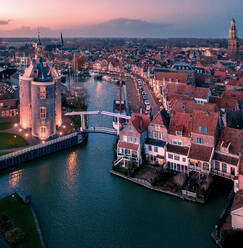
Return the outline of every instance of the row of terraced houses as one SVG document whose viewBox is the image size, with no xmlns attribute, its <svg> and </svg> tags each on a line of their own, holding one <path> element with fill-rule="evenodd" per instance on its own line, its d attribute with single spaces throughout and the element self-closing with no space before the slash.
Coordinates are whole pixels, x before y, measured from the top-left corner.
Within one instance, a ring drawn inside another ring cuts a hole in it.
<svg viewBox="0 0 243 248">
<path fill-rule="evenodd" d="M 133 113 L 131 118 L 126 126 L 120 131 L 117 149 L 117 159 L 114 164 L 117 166 L 128 167 L 131 160 L 139 166 L 145 160 L 152 164 L 157 164 L 174 171 L 187 173 L 188 174 L 193 171 L 201 174 L 221 176 L 230 179 L 234 182 L 234 188 L 235 192 L 243 188 L 243 130 L 231 128 L 227 127 L 225 111 L 219 108 L 217 104 L 213 103 L 209 103 L 210 90 L 206 88 L 201 88 L 176 82 L 177 83 L 169 83 L 162 89 L 161 94 L 164 108 L 151 119 L 148 115 L 137 113 Z"/>
</svg>

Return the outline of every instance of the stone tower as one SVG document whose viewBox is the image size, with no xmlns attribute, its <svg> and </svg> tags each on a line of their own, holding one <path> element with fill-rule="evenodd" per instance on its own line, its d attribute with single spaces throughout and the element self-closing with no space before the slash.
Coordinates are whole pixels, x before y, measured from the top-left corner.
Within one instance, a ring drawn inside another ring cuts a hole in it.
<svg viewBox="0 0 243 248">
<path fill-rule="evenodd" d="M 228 55 L 232 57 L 237 58 L 239 53 L 239 41 L 237 33 L 236 24 L 235 20 L 233 19 L 232 18 L 231 23 L 229 31 L 228 49 Z"/>
<path fill-rule="evenodd" d="M 61 99 L 61 84 L 60 77 L 54 68 L 47 63 L 46 59 L 42 57 L 42 44 L 38 35 L 38 39 L 35 45 L 36 50 L 36 54 L 35 59 L 32 60 L 30 66 L 25 70 L 24 74 L 20 78 L 19 86 L 20 110 L 20 124 L 23 129 L 32 129 L 32 136 L 38 138 L 42 140 L 46 140 L 52 137 L 56 134 L 56 128 L 62 124 Z"/>
</svg>

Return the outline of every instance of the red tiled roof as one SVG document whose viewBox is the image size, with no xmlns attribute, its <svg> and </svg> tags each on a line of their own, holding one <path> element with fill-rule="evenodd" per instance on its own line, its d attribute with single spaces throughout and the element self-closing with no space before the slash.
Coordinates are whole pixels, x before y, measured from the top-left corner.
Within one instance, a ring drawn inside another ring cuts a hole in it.
<svg viewBox="0 0 243 248">
<path fill-rule="evenodd" d="M 170 144 L 167 144 L 167 152 L 169 152 L 182 155 L 187 156 L 189 148 L 188 147 L 178 146 Z"/>
<path fill-rule="evenodd" d="M 198 110 L 194 110 L 193 113 L 192 128 L 192 132 L 202 134 L 213 136 L 214 136 L 218 122 L 219 118 L 219 113 L 217 112 L 209 112 Z M 199 126 L 203 127 L 202 128 L 202 132 L 199 132 Z M 207 133 L 204 133 L 204 127 L 208 128 L 207 129 Z"/>
<path fill-rule="evenodd" d="M 220 131 L 220 132 L 216 147 L 216 150 L 220 151 L 221 145 L 223 145 L 223 147 L 227 147 L 230 143 L 229 152 L 229 153 L 233 154 L 237 154 L 236 155 L 240 153 L 242 148 L 243 148 L 243 130 L 226 127 L 223 127 Z"/>
<path fill-rule="evenodd" d="M 189 150 L 189 155 L 188 157 L 192 159 L 198 160 L 200 161 L 209 162 L 212 155 L 213 149 L 213 148 L 202 145 L 195 144 L 191 144 L 190 151 Z"/>
<path fill-rule="evenodd" d="M 119 141 L 117 146 L 121 148 L 123 148 L 137 151 L 139 147 L 139 146 L 140 145 L 131 143 L 123 142 Z"/>
<path fill-rule="evenodd" d="M 175 135 L 176 135 L 176 131 L 180 131 L 182 132 L 182 136 L 189 137 L 190 137 L 191 133 L 192 125 L 192 119 L 191 114 L 187 113 L 180 112 L 176 112 L 171 118 L 169 128 L 169 133 Z"/>
<path fill-rule="evenodd" d="M 137 113 L 133 113 L 131 118 L 129 122 L 129 123 L 133 123 L 132 124 L 136 130 L 140 133 L 141 133 L 147 130 L 149 123 L 150 120 L 148 115 L 144 114 Z"/>
<path fill-rule="evenodd" d="M 213 112 L 217 112 L 218 110 L 216 104 L 211 103 L 199 104 L 192 100 L 184 99 L 177 99 L 173 106 L 172 107 L 172 111 L 177 112 L 181 112 L 192 113 L 194 109 L 195 110 L 200 110 Z"/>
<path fill-rule="evenodd" d="M 162 111 L 159 111 L 155 116 L 152 121 L 151 123 L 154 124 L 161 125 L 165 127 L 167 126 L 166 122 L 163 116 Z"/>
<path fill-rule="evenodd" d="M 178 82 L 185 84 L 187 83 L 188 77 L 188 73 L 184 73 L 170 72 L 155 72 L 155 80 L 157 80 L 162 81 L 162 80 L 176 82 L 178 79 Z"/>
</svg>

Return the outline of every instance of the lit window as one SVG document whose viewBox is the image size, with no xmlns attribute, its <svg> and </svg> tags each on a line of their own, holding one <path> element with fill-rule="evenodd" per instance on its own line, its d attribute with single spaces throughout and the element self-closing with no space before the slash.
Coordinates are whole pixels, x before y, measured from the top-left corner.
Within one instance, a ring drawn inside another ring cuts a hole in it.
<svg viewBox="0 0 243 248">
<path fill-rule="evenodd" d="M 46 88 L 44 87 L 40 87 L 40 99 L 46 99 Z"/>
<path fill-rule="evenodd" d="M 123 141 L 126 142 L 127 142 L 127 136 L 124 135 L 123 137 Z"/>
<path fill-rule="evenodd" d="M 46 127 L 45 126 L 41 126 L 40 129 L 41 138 L 45 138 L 46 136 Z"/>
<path fill-rule="evenodd" d="M 42 119 L 46 119 L 46 107 L 41 107 L 40 110 L 40 118 Z"/>
</svg>

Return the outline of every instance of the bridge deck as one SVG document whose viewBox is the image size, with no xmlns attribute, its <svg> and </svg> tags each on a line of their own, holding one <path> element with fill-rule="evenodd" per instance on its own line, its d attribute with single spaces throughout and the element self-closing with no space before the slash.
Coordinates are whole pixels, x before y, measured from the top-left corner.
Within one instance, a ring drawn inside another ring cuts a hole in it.
<svg viewBox="0 0 243 248">
<path fill-rule="evenodd" d="M 114 128 L 98 127 L 90 127 L 86 129 L 85 128 L 84 132 L 89 133 L 101 133 L 113 135 L 118 135 L 118 134 L 117 130 L 113 129 Z"/>
</svg>

